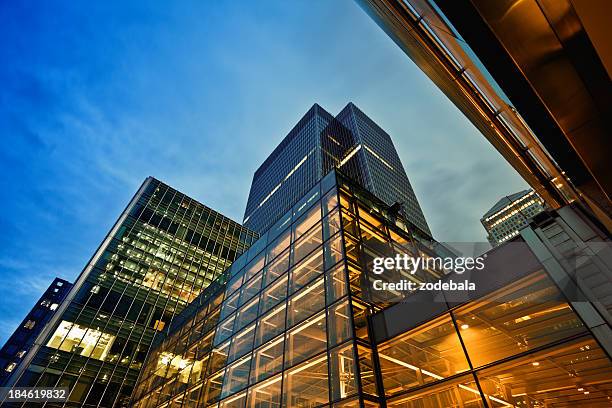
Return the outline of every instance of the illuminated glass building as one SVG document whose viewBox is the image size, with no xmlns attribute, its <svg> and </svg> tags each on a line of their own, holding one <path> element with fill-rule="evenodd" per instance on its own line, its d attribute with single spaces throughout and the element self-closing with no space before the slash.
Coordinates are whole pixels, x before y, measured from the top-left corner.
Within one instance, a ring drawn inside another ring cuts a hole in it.
<svg viewBox="0 0 612 408">
<path fill-rule="evenodd" d="M 528 225 L 529 220 L 544 210 L 544 204 L 541 198 L 532 190 L 524 190 L 502 198 L 490 209 L 486 212 L 480 220 L 488 234 L 487 239 L 492 246 L 496 246 L 513 238 L 518 235 L 520 230 Z"/>
<path fill-rule="evenodd" d="M 170 324 L 173 318 L 193 300 L 231 264 L 233 260 L 251 244 L 257 234 L 153 178 L 149 177 L 145 181 L 80 275 L 70 293 L 38 337 L 36 343 L 24 357 L 24 362 L 12 375 L 8 385 L 46 387 L 69 387 L 70 398 L 68 403 L 47 403 L 47 407 L 101 407 L 126 406 L 153 339 Z M 27 401 L 23 406 L 28 407 L 36 404 Z"/>
<path fill-rule="evenodd" d="M 351 102 L 335 117 L 316 104 L 308 111 L 257 170 L 254 175 L 245 212 L 244 226 L 261 233 L 265 231 L 275 222 L 301 197 L 332 169 L 337 168 L 388 204 L 423 231 L 431 235 L 429 228 L 390 136 Z"/>
<path fill-rule="evenodd" d="M 9 377 L 16 369 L 40 332 L 58 308 L 60 303 L 64 300 L 73 285 L 65 280 L 56 277 L 51 284 L 11 336 L 0 350 L 0 386 L 4 386 Z"/>
<path fill-rule="evenodd" d="M 306 194 L 181 315 L 147 359 L 133 397 L 135 408 L 166 407 L 170 408 L 375 407 L 553 407 L 602 406 L 609 403 L 612 390 L 610 329 L 604 311 L 583 298 L 578 301 L 576 288 L 539 242 L 536 234 L 558 234 L 562 219 L 586 232 L 585 220 L 562 213 L 558 219 L 542 219 L 539 228 L 487 253 L 486 269 L 469 277 L 478 287 L 467 299 L 450 292 L 407 292 L 400 303 L 374 299 L 368 291 L 372 258 L 397 254 L 429 254 L 430 240 L 380 200 L 336 172 L 332 172 Z M 429 270 L 402 277 L 418 282 L 431 282 L 452 277 Z"/>
</svg>

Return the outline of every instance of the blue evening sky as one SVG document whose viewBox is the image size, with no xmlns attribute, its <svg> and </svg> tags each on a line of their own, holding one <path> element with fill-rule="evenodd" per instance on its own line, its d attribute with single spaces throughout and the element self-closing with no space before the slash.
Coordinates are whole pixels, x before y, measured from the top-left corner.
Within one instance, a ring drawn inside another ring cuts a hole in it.
<svg viewBox="0 0 612 408">
<path fill-rule="evenodd" d="M 353 0 L 266 1 L 37 1 L 18 0 L 0 3 L 0 184 L 0 344 L 4 342 L 55 276 L 74 280 L 144 178 L 154 176 L 236 220 L 241 221 L 253 171 L 315 101 L 334 114 L 351 100 L 391 134 L 434 234 L 441 241 L 485 241 L 485 235 L 478 218 L 502 196 L 522 189 L 527 185 L 449 101 Z"/>
</svg>

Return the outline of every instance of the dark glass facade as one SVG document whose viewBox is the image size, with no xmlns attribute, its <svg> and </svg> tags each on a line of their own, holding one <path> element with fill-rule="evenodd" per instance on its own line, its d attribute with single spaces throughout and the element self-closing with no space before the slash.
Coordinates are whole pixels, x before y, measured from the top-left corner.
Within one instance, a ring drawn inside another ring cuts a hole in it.
<svg viewBox="0 0 612 408">
<path fill-rule="evenodd" d="M 44 406 L 87 407 L 119 407 L 127 405 L 141 368 L 155 337 L 168 328 L 173 318 L 200 294 L 213 281 L 256 239 L 257 234 L 153 178 L 148 177 L 81 274 L 65 302 L 59 307 L 55 316 L 38 337 L 36 344 L 24 358 L 24 367 L 11 378 L 11 385 L 46 387 L 68 387 L 71 392 L 67 403 L 49 403 Z M 32 402 L 25 402 L 23 407 L 32 406 Z"/>
<path fill-rule="evenodd" d="M 56 277 L 51 284 L 5 344 L 0 351 L 0 386 L 4 386 L 11 374 L 17 369 L 26 353 L 30 349 L 36 338 L 53 315 L 67 295 L 72 287 L 72 283 Z"/>
<path fill-rule="evenodd" d="M 397 203 L 396 207 L 406 220 L 431 236 L 429 228 L 390 136 L 353 104 L 349 103 L 335 118 L 316 103 L 289 133 L 255 173 L 245 211 L 244 226 L 263 233 L 290 208 L 331 169 L 337 168 L 391 206 Z"/>
<path fill-rule="evenodd" d="M 522 261 L 508 264 L 508 257 L 516 257 L 518 252 L 501 249 L 490 253 L 489 267 L 471 278 L 480 285 L 470 300 L 435 299 L 428 292 L 408 293 L 403 302 L 391 304 L 370 299 L 363 289 L 373 256 L 392 256 L 427 247 L 427 239 L 398 220 L 393 211 L 344 177 L 330 173 L 282 218 L 288 220 L 270 229 L 218 279 L 179 320 L 149 356 L 134 395 L 135 408 L 169 407 L 173 408 L 220 407 L 250 408 L 291 407 L 550 407 L 605 406 L 609 403 L 612 363 L 589 328 L 540 263 L 528 251 L 521 254 Z M 432 270 L 413 277 L 416 281 L 432 281 L 446 278 Z"/>
</svg>

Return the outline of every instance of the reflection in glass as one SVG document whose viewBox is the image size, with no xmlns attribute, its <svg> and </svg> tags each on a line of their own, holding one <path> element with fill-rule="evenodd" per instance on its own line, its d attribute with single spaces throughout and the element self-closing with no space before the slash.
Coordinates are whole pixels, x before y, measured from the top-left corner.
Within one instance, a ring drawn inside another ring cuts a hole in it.
<svg viewBox="0 0 612 408">
<path fill-rule="evenodd" d="M 253 321 L 257 317 L 258 313 L 259 301 L 259 297 L 256 297 L 241 307 L 237 314 L 236 323 L 236 330 L 239 330 L 247 324 Z"/>
<path fill-rule="evenodd" d="M 321 215 L 320 204 L 316 204 L 308 212 L 299 218 L 295 223 L 293 227 L 294 233 L 294 240 L 296 240 L 303 234 L 316 224 L 321 219 Z"/>
<path fill-rule="evenodd" d="M 261 271 L 257 276 L 245 284 L 241 292 L 240 301 L 239 305 L 242 305 L 252 298 L 258 293 L 261 288 L 262 278 L 263 273 Z"/>
</svg>

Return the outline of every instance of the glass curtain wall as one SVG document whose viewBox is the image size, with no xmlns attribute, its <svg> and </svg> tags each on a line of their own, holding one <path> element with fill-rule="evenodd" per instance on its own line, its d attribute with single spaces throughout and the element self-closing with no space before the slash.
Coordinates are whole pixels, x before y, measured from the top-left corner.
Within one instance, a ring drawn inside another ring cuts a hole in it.
<svg viewBox="0 0 612 408">
<path fill-rule="evenodd" d="M 338 174 L 331 172 L 225 272 L 219 291 L 207 293 L 206 300 L 185 319 L 186 323 L 165 340 L 148 359 L 134 397 L 136 408 L 165 407 L 399 407 L 510 407 L 605 406 L 612 382 L 610 361 L 544 271 L 533 273 L 507 287 L 499 288 L 478 299 L 451 308 L 397 336 L 376 344 L 369 317 L 389 307 L 389 299 L 373 299 L 365 288 L 370 284 L 366 273 L 374 257 L 399 254 L 428 255 L 428 239 L 390 215 L 385 205 Z M 413 276 L 398 277 L 420 281 L 438 280 L 443 274 L 427 269 Z"/>
</svg>

